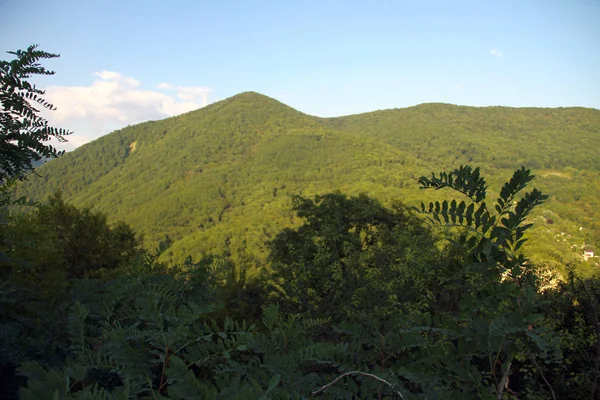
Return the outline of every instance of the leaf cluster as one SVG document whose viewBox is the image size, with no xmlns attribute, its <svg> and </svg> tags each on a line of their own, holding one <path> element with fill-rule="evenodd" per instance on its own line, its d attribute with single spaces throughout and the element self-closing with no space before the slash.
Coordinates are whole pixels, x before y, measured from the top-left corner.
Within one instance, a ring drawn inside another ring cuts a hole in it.
<svg viewBox="0 0 600 400">
<path fill-rule="evenodd" d="M 72 133 L 66 130 L 50 126 L 47 120 L 38 114 L 42 108 L 51 111 L 56 110 L 53 105 L 43 98 L 45 92 L 26 80 L 33 75 L 53 75 L 55 71 L 50 71 L 44 68 L 38 61 L 42 59 L 52 59 L 60 56 L 37 49 L 38 45 L 31 45 L 25 50 L 10 51 L 7 53 L 17 57 L 11 61 L 0 61 L 0 101 L 2 108 L 0 115 L 0 182 L 12 177 L 23 178 L 25 172 L 33 169 L 33 162 L 60 156 L 63 152 L 59 151 L 47 143 L 50 139 L 54 138 L 61 142 L 67 141 L 64 136 Z"/>
</svg>

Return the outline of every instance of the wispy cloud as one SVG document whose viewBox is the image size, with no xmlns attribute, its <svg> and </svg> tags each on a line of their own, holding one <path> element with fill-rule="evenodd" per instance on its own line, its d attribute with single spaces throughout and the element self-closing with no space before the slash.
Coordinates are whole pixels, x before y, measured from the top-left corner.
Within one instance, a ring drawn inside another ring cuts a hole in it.
<svg viewBox="0 0 600 400">
<path fill-rule="evenodd" d="M 494 48 L 490 50 L 490 54 L 493 56 L 498 57 L 502 57 L 503 53 L 501 49 L 497 48 Z"/>
<path fill-rule="evenodd" d="M 62 127 L 76 132 L 68 137 L 69 144 L 60 144 L 59 148 L 73 149 L 102 135 L 130 124 L 134 124 L 149 120 L 158 119 L 176 115 L 200 108 L 208 104 L 208 95 L 211 90 L 205 87 L 175 87 L 167 83 L 162 83 L 156 86 L 162 90 L 175 91 L 168 94 L 160 91 L 144 90 L 140 81 L 113 71 L 101 71 L 94 74 L 97 78 L 91 85 L 78 87 L 60 86 L 51 86 L 46 89 L 46 99 L 57 107 L 56 111 L 45 113 L 45 116 L 53 126 Z"/>
<path fill-rule="evenodd" d="M 462 85 L 460 84 L 456 84 L 455 83 L 454 88 L 458 90 L 462 89 Z"/>
</svg>

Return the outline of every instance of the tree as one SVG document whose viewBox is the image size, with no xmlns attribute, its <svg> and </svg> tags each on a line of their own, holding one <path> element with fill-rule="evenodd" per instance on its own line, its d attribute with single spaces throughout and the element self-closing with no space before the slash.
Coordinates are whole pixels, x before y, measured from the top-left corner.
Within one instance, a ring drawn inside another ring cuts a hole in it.
<svg viewBox="0 0 600 400">
<path fill-rule="evenodd" d="M 307 313 L 313 317 L 332 317 L 336 320 L 352 317 L 383 317 L 409 309 L 419 302 L 426 303 L 427 299 L 420 290 L 419 283 L 422 274 L 435 260 L 438 254 L 433 235 L 414 215 L 399 205 L 393 210 L 386 209 L 377 201 L 363 194 L 357 197 L 348 197 L 342 194 L 333 193 L 320 196 L 316 196 L 314 200 L 298 197 L 294 198 L 294 207 L 299 217 L 306 218 L 305 224 L 295 229 L 283 229 L 270 244 L 270 259 L 274 273 L 274 280 L 291 311 Z"/>
<path fill-rule="evenodd" d="M 460 387 L 476 390 L 478 398 L 483 398 L 482 394 L 492 381 L 496 399 L 502 399 L 507 391 L 511 390 L 510 376 L 525 377 L 528 371 L 520 366 L 528 362 L 537 369 L 553 398 L 555 398 L 552 386 L 547 382 L 539 365 L 551 365 L 563 358 L 555 331 L 542 325 L 544 316 L 538 312 L 540 304 L 539 286 L 536 272 L 520 249 L 526 240 L 525 232 L 532 226 L 530 214 L 549 197 L 537 189 L 521 194 L 534 178 L 529 169 L 522 167 L 514 172 L 510 180 L 504 183 L 492 209 L 486 204 L 488 186 L 479 169 L 466 165 L 449 172 L 441 172 L 438 177 L 432 173 L 431 178 L 423 176 L 418 181 L 422 189 L 451 189 L 468 197 L 467 201 L 446 200 L 421 204 L 419 211 L 433 222 L 450 229 L 457 229 L 458 239 L 454 234 L 452 240 L 467 253 L 464 263 L 450 275 L 440 274 L 445 290 L 460 290 L 457 310 L 445 321 L 434 327 L 445 330 L 446 338 L 452 338 L 439 362 L 448 366 L 452 361 L 443 359 L 448 353 L 461 360 L 449 373 Z M 474 367 L 479 371 L 477 381 L 468 370 Z M 415 365 L 427 365 L 423 358 Z M 431 370 L 433 376 L 440 375 L 439 371 Z"/>
<path fill-rule="evenodd" d="M 14 217 L 6 233 L 8 245 L 7 253 L 15 259 L 22 260 L 33 265 L 26 269 L 34 275 L 50 272 L 60 272 L 68 278 L 100 277 L 106 274 L 110 274 L 120 267 L 128 266 L 139 253 L 140 242 L 132 228 L 122 222 L 109 227 L 105 214 L 95 213 L 88 209 L 79 209 L 72 205 L 65 203 L 58 192 L 30 214 Z"/>
<path fill-rule="evenodd" d="M 56 72 L 47 70 L 39 64 L 37 60 L 44 59 L 56 58 L 60 55 L 37 50 L 37 45 L 31 45 L 25 51 L 7 52 L 17 57 L 11 61 L 0 61 L 0 101 L 2 108 L 0 115 L 0 181 L 5 181 L 10 178 L 22 179 L 25 173 L 34 167 L 33 162 L 60 156 L 65 151 L 60 151 L 45 143 L 54 138 L 61 142 L 66 142 L 64 136 L 69 135 L 70 131 L 49 126 L 48 121 L 39 115 L 40 108 L 34 108 L 33 103 L 52 111 L 57 109 L 42 97 L 46 93 L 25 80 L 34 75 L 52 75 Z"/>
</svg>

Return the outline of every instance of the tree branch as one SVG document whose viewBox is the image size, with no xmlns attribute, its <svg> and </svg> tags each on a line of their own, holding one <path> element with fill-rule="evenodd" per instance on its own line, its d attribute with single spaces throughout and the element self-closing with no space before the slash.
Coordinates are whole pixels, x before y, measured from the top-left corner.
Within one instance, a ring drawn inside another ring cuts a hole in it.
<svg viewBox="0 0 600 400">
<path fill-rule="evenodd" d="M 556 400 L 556 397 L 554 391 L 552 387 L 546 378 L 543 372 L 541 367 L 538 364 L 535 359 L 535 355 L 533 355 L 532 360 L 534 364 L 538 369 L 544 381 L 550 390 L 552 395 L 553 400 Z"/>
<path fill-rule="evenodd" d="M 497 387 L 497 400 L 503 400 L 504 390 L 508 382 L 509 375 L 512 362 L 509 362 L 506 370 L 502 377 L 501 381 L 500 382 Z"/>
<path fill-rule="evenodd" d="M 372 378 L 381 382 L 387 385 L 398 394 L 398 396 L 402 399 L 404 398 L 400 391 L 394 388 L 392 384 L 381 378 L 375 375 L 359 371 L 350 371 L 339 376 L 331 382 L 325 385 L 317 390 L 312 392 L 313 397 L 314 396 L 321 392 L 326 390 L 340 380 L 345 377 L 351 375 L 361 375 Z"/>
</svg>

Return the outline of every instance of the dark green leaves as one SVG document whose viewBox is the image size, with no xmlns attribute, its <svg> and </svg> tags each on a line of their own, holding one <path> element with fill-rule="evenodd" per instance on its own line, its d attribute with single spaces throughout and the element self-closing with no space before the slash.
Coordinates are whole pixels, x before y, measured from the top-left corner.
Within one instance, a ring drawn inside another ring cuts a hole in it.
<svg viewBox="0 0 600 400">
<path fill-rule="evenodd" d="M 405 297 L 414 299 L 413 291 L 417 290 L 415 283 L 420 272 L 436 255 L 434 239 L 429 230 L 413 215 L 400 205 L 394 210 L 385 209 L 379 202 L 364 195 L 353 197 L 332 193 L 310 199 L 297 197 L 293 200 L 299 217 L 305 218 L 305 224 L 295 229 L 285 229 L 270 243 L 272 267 L 275 273 L 274 280 L 278 286 L 286 311 L 306 313 L 313 317 L 326 318 L 331 316 L 334 321 L 342 317 L 357 316 L 359 312 L 368 315 L 395 312 L 411 303 L 400 301 Z M 438 210 L 444 207 L 447 217 L 449 205 L 437 203 Z M 428 252 L 421 251 L 423 247 L 431 248 Z M 454 211 L 460 208 L 454 203 Z"/>
<path fill-rule="evenodd" d="M 424 176 L 418 179 L 418 183 L 421 185 L 421 189 L 433 188 L 437 190 L 448 187 L 456 190 L 464 194 L 477 203 L 485 199 L 487 187 L 485 179 L 481 177 L 479 167 L 473 170 L 469 165 L 463 166 L 461 164 L 460 168 L 449 173 L 441 172 L 438 178 L 433 172 L 431 179 Z"/>
<path fill-rule="evenodd" d="M 45 92 L 36 88 L 26 81 L 32 75 L 53 75 L 54 71 L 49 71 L 36 62 L 41 59 L 56 58 L 60 55 L 37 50 L 37 45 L 32 45 L 25 51 L 7 52 L 18 57 L 11 61 L 0 61 L 0 101 L 2 108 L 0 115 L 0 182 L 10 177 L 22 178 L 24 173 L 33 168 L 33 161 L 60 156 L 62 152 L 45 143 L 53 138 L 61 142 L 65 141 L 64 136 L 69 135 L 69 131 L 48 126 L 48 122 L 38 114 L 40 110 L 34 107 L 30 102 L 37 104 L 50 111 L 55 110 L 54 106 L 41 97 Z"/>
<path fill-rule="evenodd" d="M 468 164 L 450 173 L 441 172 L 438 178 L 433 173 L 431 179 L 422 176 L 419 180 L 422 189 L 435 188 L 451 188 L 469 197 L 473 201 L 467 205 L 463 200 L 457 204 L 456 200 L 431 202 L 427 207 L 422 203 L 419 211 L 424 214 L 430 215 L 433 221 L 448 225 L 469 227 L 480 240 L 478 251 L 488 259 L 494 249 L 514 260 L 514 253 L 519 250 L 525 241 L 523 237 L 526 230 L 533 225 L 524 223 L 525 219 L 535 207 L 543 203 L 548 197 L 535 188 L 517 201 L 516 196 L 531 182 L 534 177 L 529 171 L 523 167 L 515 171 L 511 179 L 504 184 L 495 205 L 496 214 L 492 215 L 486 206 L 485 200 L 487 187 L 484 178 L 480 176 L 479 167 L 473 170 Z"/>
</svg>

